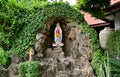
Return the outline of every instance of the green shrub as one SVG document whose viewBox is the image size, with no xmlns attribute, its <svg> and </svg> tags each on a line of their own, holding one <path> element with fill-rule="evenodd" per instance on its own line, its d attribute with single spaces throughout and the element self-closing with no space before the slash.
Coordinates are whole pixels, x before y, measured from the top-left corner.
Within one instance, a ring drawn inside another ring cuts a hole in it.
<svg viewBox="0 0 120 77">
<path fill-rule="evenodd" d="M 29 62 L 26 62 L 20 63 L 18 67 L 19 77 L 39 77 L 40 75 L 40 69 L 39 62 L 37 61 L 33 61 Z"/>
<path fill-rule="evenodd" d="M 25 62 L 21 63 L 20 63 L 18 67 L 19 77 L 26 77 L 26 71 L 27 67 L 25 66 L 27 66 Z"/>
<path fill-rule="evenodd" d="M 2 66 L 6 65 L 7 59 L 8 59 L 8 55 L 0 46 L 0 66 Z"/>
<path fill-rule="evenodd" d="M 29 62 L 29 64 L 27 66 L 27 71 L 26 69 L 27 72 L 26 77 L 39 77 L 40 75 L 40 69 L 39 62 Z"/>
<path fill-rule="evenodd" d="M 110 61 L 110 66 L 111 70 L 110 71 L 111 77 L 120 77 L 120 60 L 116 59 L 117 58 L 110 57 L 109 63 Z"/>
<path fill-rule="evenodd" d="M 108 38 L 107 42 L 107 46 L 106 51 L 108 52 L 109 56 L 109 61 L 111 70 L 110 71 L 111 77 L 119 77 L 120 75 L 120 69 L 119 71 L 120 67 L 120 30 L 116 30 L 116 31 L 111 33 Z"/>
<path fill-rule="evenodd" d="M 120 30 L 118 30 L 116 31 L 111 33 L 108 38 L 107 43 L 107 50 L 109 51 L 109 55 L 110 53 L 112 57 L 113 54 L 114 56 L 119 55 L 120 55 Z"/>
</svg>

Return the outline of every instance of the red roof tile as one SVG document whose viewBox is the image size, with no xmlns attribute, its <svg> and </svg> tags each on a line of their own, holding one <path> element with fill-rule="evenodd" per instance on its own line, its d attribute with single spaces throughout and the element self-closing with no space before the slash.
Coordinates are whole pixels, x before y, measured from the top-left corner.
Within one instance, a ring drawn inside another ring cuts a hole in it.
<svg viewBox="0 0 120 77">
<path fill-rule="evenodd" d="M 111 0 L 111 5 L 116 4 L 114 3 L 120 2 L 120 0 Z"/>
<path fill-rule="evenodd" d="M 98 19 L 97 20 L 94 16 L 93 18 L 89 13 L 84 13 L 84 17 L 85 19 L 89 26 L 90 25 L 98 24 L 103 23 L 107 23 L 105 21 Z"/>
<path fill-rule="evenodd" d="M 107 24 L 107 25 L 110 25 L 106 21 L 103 21 L 103 20 L 97 19 L 95 17 L 93 17 L 89 13 L 85 13 L 85 12 L 80 12 L 84 14 L 84 17 L 87 23 L 88 23 L 88 25 L 91 25 L 91 26 L 102 26 L 102 24 Z M 120 2 L 120 0 L 111 0 L 111 5 L 113 5 L 117 3 Z M 101 25 L 100 25 L 101 24 Z M 105 26 L 105 25 L 104 25 Z"/>
</svg>

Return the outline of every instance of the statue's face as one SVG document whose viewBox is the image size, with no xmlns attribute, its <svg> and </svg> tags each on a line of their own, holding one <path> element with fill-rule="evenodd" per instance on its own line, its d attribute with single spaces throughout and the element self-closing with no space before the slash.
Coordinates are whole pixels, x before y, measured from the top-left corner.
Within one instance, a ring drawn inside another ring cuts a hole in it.
<svg viewBox="0 0 120 77">
<path fill-rule="evenodd" d="M 60 25 L 61 24 L 57 23 L 57 27 L 60 27 Z"/>
</svg>

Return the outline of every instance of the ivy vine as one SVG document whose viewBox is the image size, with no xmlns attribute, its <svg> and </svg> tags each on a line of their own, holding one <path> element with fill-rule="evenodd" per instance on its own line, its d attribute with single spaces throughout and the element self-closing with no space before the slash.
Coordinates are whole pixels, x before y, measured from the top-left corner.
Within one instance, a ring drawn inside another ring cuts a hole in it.
<svg viewBox="0 0 120 77">
<path fill-rule="evenodd" d="M 55 3 L 50 3 L 46 5 L 40 9 L 36 9 L 38 10 L 34 13 L 33 12 L 27 16 L 30 17 L 26 19 L 30 19 L 26 22 L 25 23 L 27 24 L 24 24 L 24 28 L 20 31 L 17 38 L 15 38 L 15 42 L 14 40 L 12 47 L 10 51 L 13 53 L 11 54 L 16 54 L 23 55 L 27 54 L 28 51 L 31 46 L 34 45 L 36 40 L 35 37 L 39 29 L 42 29 L 47 21 L 48 20 L 51 18 L 59 17 L 72 19 L 73 20 L 79 22 L 79 23 L 84 22 L 84 20 L 83 15 L 78 12 L 80 11 L 78 11 L 72 7 L 70 6 L 69 5 L 69 4 L 62 2 L 53 2 Z"/>
</svg>

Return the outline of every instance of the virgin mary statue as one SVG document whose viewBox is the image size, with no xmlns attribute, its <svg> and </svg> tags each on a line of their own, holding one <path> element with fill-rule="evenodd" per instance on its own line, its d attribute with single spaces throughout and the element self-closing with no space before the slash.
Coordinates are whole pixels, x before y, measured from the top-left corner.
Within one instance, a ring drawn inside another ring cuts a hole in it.
<svg viewBox="0 0 120 77">
<path fill-rule="evenodd" d="M 55 43 L 53 43 L 53 46 L 63 46 L 62 39 L 62 31 L 59 23 L 57 23 L 57 24 L 54 31 L 54 39 Z"/>
</svg>

